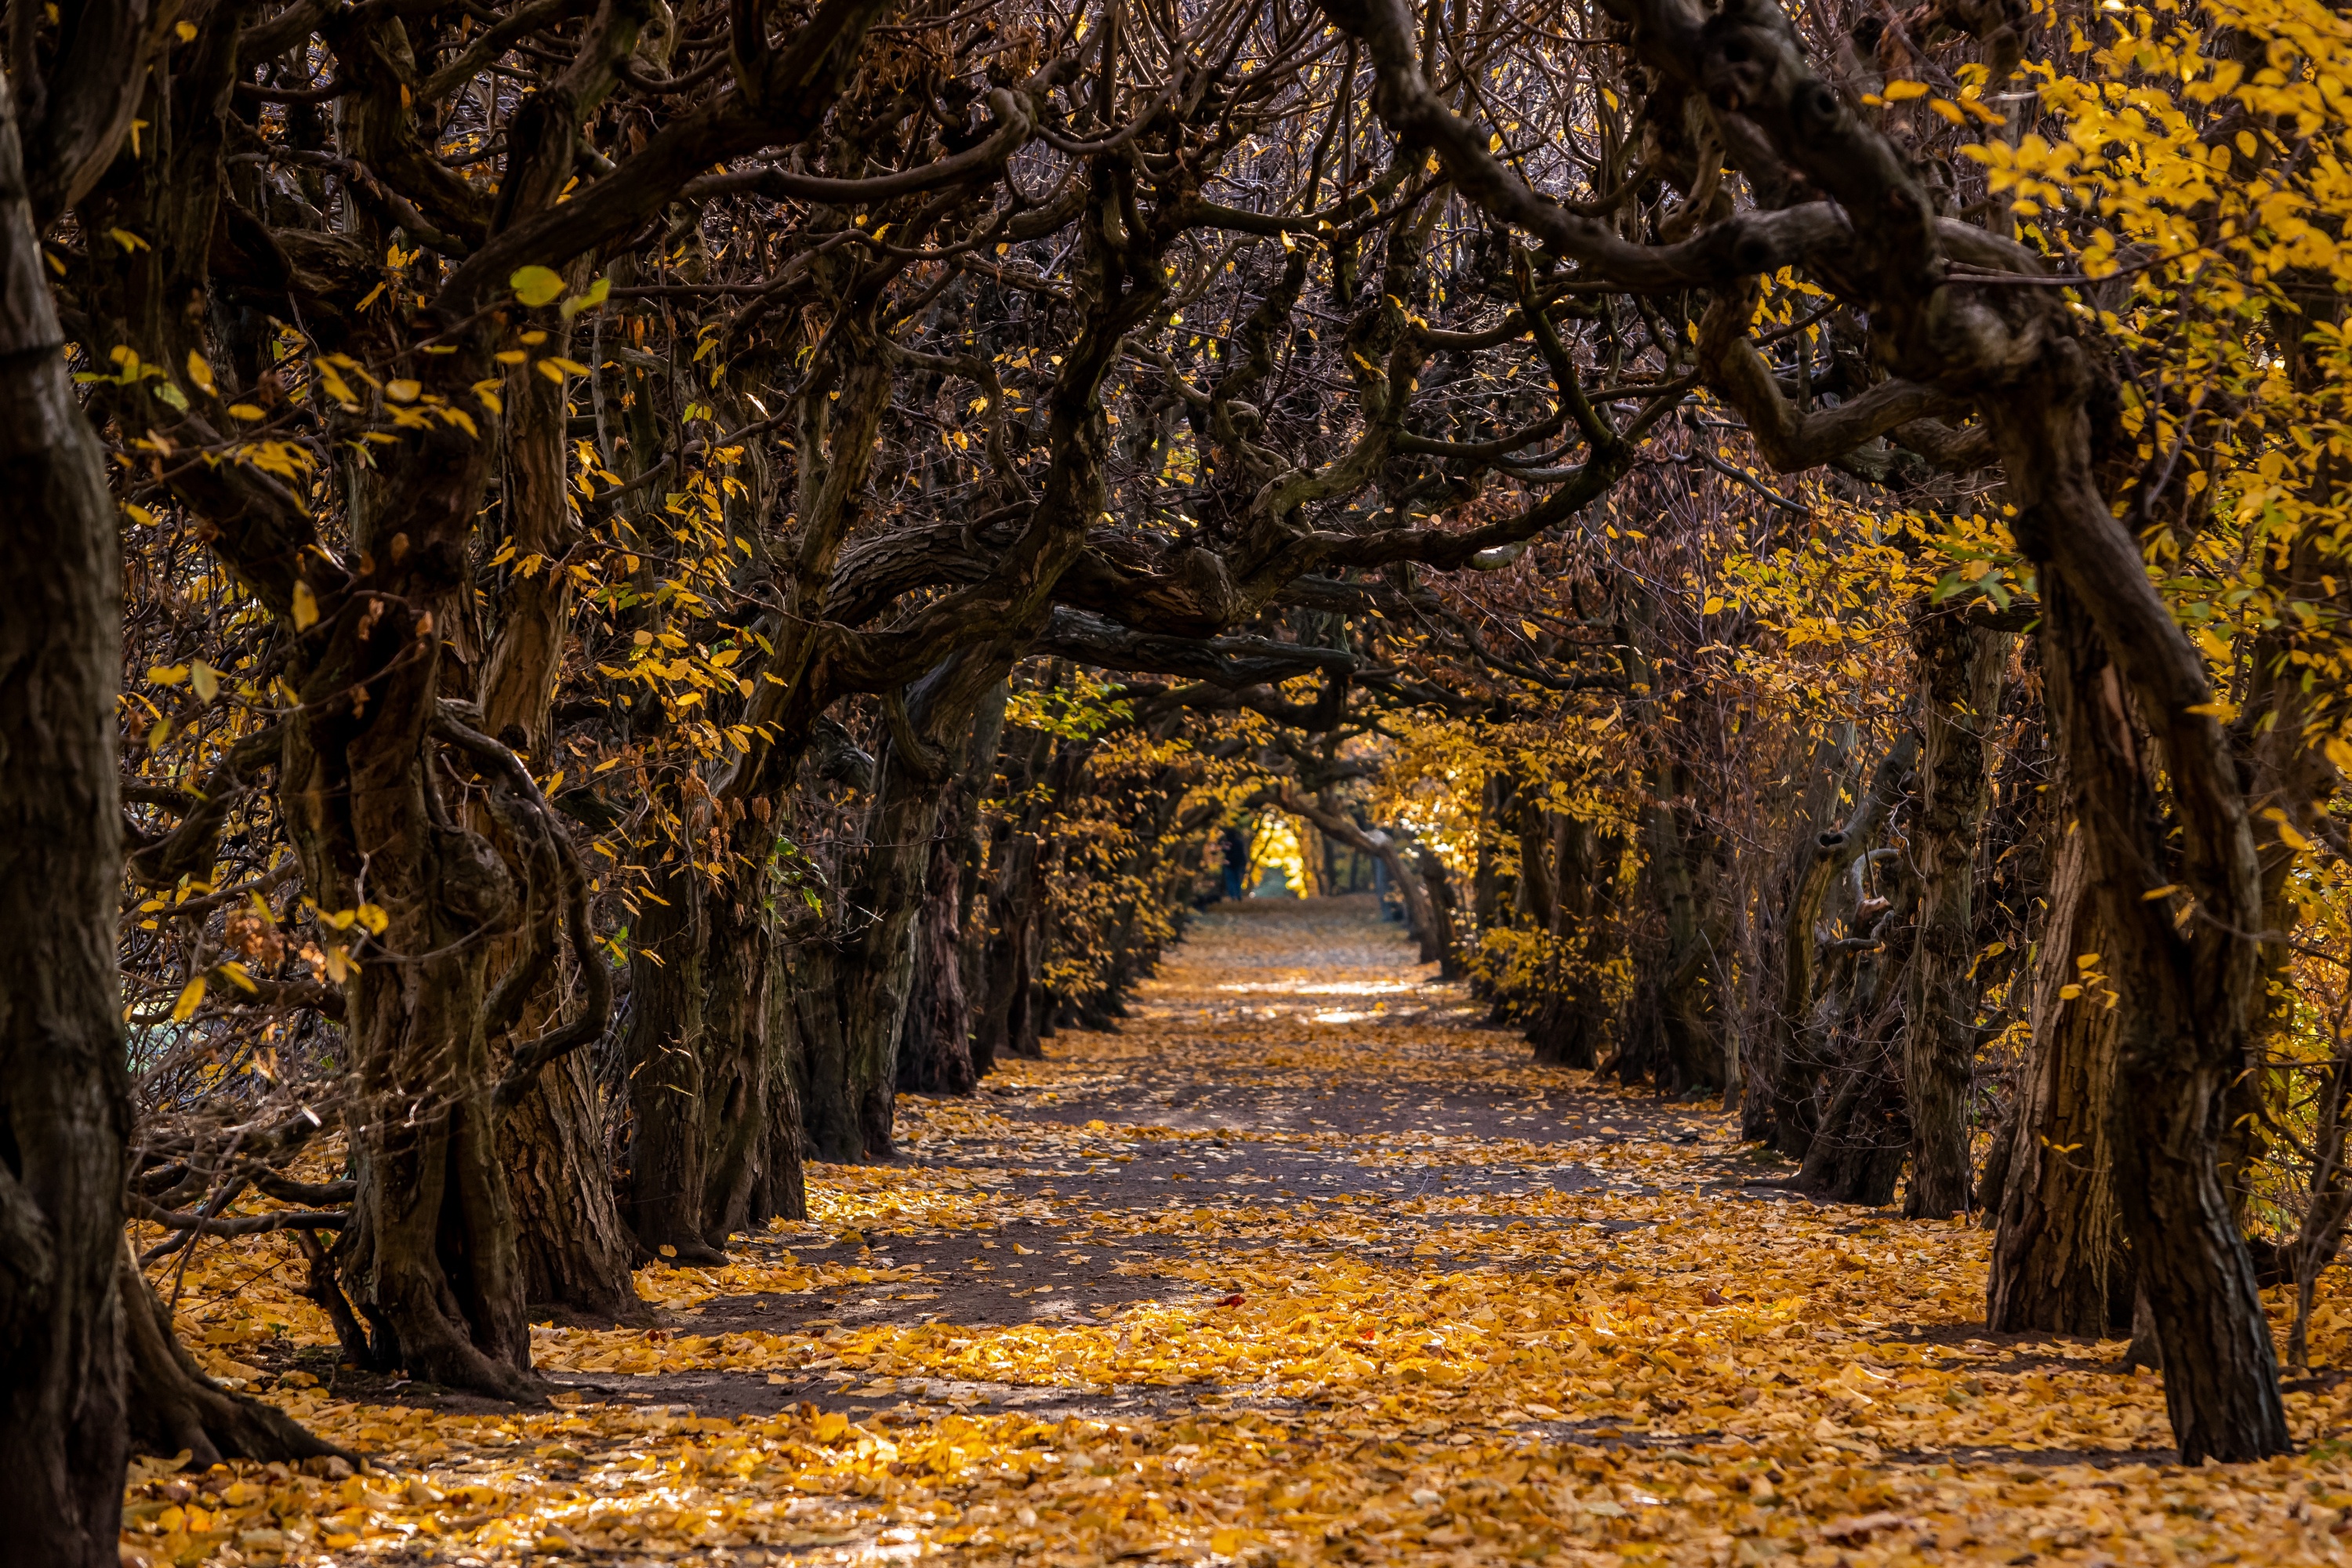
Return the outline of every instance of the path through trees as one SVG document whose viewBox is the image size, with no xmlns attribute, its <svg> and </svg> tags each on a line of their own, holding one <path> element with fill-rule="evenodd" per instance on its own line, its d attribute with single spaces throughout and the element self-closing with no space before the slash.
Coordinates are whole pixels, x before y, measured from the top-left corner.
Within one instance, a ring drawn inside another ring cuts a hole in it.
<svg viewBox="0 0 2352 1568">
<path fill-rule="evenodd" d="M 385 1472 L 343 1478 L 337 1461 L 140 1479 L 131 1540 L 163 1558 L 199 1535 L 368 1552 L 429 1542 L 434 1561 L 509 1561 L 533 1550 L 576 1561 L 828 1562 L 944 1550 L 969 1561 L 1476 1560 L 1650 1545 L 1678 1561 L 1755 1561 L 1823 1546 L 1859 1561 L 1934 1548 L 1948 1561 L 2008 1562 L 2058 1542 L 2128 1557 L 2153 1515 L 2187 1558 L 2231 1550 L 2276 1562 L 2326 1556 L 2352 1467 L 2325 1452 L 2295 1465 L 2170 1470 L 2159 1385 L 2091 1340 L 1983 1333 L 1983 1231 L 1791 1197 L 1717 1110 L 1595 1088 L 1589 1075 L 1534 1066 L 1361 898 L 1230 904 L 1200 919 L 1116 1035 L 1062 1035 L 1044 1059 L 1005 1064 L 976 1100 L 902 1100 L 900 1164 L 810 1167 L 811 1223 L 732 1242 L 733 1263 L 642 1271 L 660 1321 L 639 1329 L 534 1328 L 534 1360 L 567 1390 L 540 1413 L 335 1370 L 331 1325 L 267 1272 L 283 1240 L 241 1241 L 193 1268 L 185 1308 L 216 1373 L 268 1384 L 318 1431 L 382 1455 Z M 2340 1423 L 2344 1393 L 2290 1393 L 2301 1434 Z"/>
</svg>

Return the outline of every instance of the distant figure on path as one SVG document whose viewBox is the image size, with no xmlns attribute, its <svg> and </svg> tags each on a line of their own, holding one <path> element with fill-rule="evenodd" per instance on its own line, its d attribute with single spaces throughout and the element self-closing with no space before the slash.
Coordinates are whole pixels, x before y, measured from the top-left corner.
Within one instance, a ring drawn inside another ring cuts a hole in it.
<svg viewBox="0 0 2352 1568">
<path fill-rule="evenodd" d="M 1223 898 L 1238 901 L 1244 895 L 1249 848 L 1248 839 L 1236 826 L 1227 826 L 1222 833 Z"/>
</svg>

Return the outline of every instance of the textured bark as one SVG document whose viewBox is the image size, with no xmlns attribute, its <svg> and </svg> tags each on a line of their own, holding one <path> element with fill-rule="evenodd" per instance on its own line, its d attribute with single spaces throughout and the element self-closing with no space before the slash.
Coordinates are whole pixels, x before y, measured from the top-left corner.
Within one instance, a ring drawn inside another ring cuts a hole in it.
<svg viewBox="0 0 2352 1568">
<path fill-rule="evenodd" d="M 976 1071 L 984 1073 L 999 1056 L 1036 1058 L 1040 1053 L 1036 975 L 1038 967 L 1040 904 L 1038 894 L 1040 832 L 1045 806 L 1034 786 L 1047 773 L 1052 757 L 1053 737 L 1038 731 L 1023 755 L 1005 769 L 1008 793 L 1027 799 L 1020 815 L 1000 826 L 993 853 L 994 873 L 988 882 L 986 944 L 979 973 L 984 985 L 971 1047 Z"/>
<path fill-rule="evenodd" d="M 980 1068 L 973 1057 L 974 1012 L 966 981 L 966 926 L 972 919 L 969 895 L 976 889 L 974 829 L 982 798 L 993 775 L 1007 690 L 1001 680 L 982 699 L 957 773 L 942 789 L 914 936 L 913 979 L 899 1055 L 899 1086 L 914 1091 L 968 1094 L 976 1083 Z"/>
<path fill-rule="evenodd" d="M 781 943 L 771 942 L 769 955 L 770 978 L 764 991 L 768 1014 L 769 1080 L 772 1087 L 767 1108 L 767 1125 L 750 1201 L 751 1214 L 796 1221 L 807 1218 L 804 1160 L 809 1147 L 803 1102 L 806 1078 L 790 1001 L 788 973 Z"/>
<path fill-rule="evenodd" d="M 1995 1331 L 2102 1336 L 2122 1327 L 2129 1310 L 2128 1272 L 2124 1259 L 2108 1128 L 2116 1065 L 2117 1009 L 2108 1006 L 2103 987 L 2064 999 L 2061 990 L 2080 984 L 2076 955 L 2101 952 L 2105 944 L 2089 884 L 2088 847 L 2082 831 L 2070 831 L 2056 855 L 2046 920 L 2032 975 L 2032 1041 L 2019 1089 L 1988 1279 L 1988 1326 Z"/>
<path fill-rule="evenodd" d="M 1450 877 L 1441 858 L 1424 844 L 1414 850 L 1415 868 L 1425 887 L 1431 923 L 1440 952 L 1440 979 L 1458 982 L 1463 976 L 1455 895 Z"/>
<path fill-rule="evenodd" d="M 1425 882 L 1412 868 L 1394 836 L 1378 831 L 1367 836 L 1403 907 L 1409 932 L 1416 942 L 1419 960 L 1422 963 L 1442 963 L 1445 950 Z"/>
<path fill-rule="evenodd" d="M 548 1066 L 522 1089 L 499 1126 L 499 1156 L 509 1175 L 525 1295 L 533 1306 L 561 1307 L 606 1321 L 637 1321 L 646 1315 L 629 1274 L 634 1249 L 620 1214 L 593 1073 L 576 1054 Z M 572 605 L 571 579 L 560 564 L 575 540 L 565 477 L 565 398 L 560 386 L 519 365 L 508 374 L 505 490 L 516 561 L 504 585 L 497 634 L 477 685 L 483 729 L 545 771 L 555 744 L 550 705 L 559 674 Z M 551 964 L 517 1026 L 509 1032 L 509 1047 L 548 1026 L 562 1005 L 561 976 Z M 555 352 L 569 353 L 570 324 L 558 323 Z"/>
<path fill-rule="evenodd" d="M 1651 940 L 1636 947 L 1635 977 L 1618 1050 L 1601 1068 L 1630 1083 L 1648 1078 L 1670 1094 L 1696 1087 L 1723 1089 L 1731 1079 L 1722 1005 L 1722 955 L 1727 945 L 1708 890 L 1717 845 L 1712 831 L 1671 804 L 1654 804 L 1643 814 L 1643 880 L 1651 907 L 1658 911 L 1660 922 Z M 1666 793 L 1666 780 L 1653 786 Z"/>
<path fill-rule="evenodd" d="M 1814 1019 L 1821 1005 L 1821 938 L 1817 928 L 1826 899 L 1838 878 L 1869 847 L 1898 802 L 1919 749 L 1916 731 L 1903 732 L 1874 770 L 1869 786 L 1843 826 L 1817 836 L 1796 879 L 1784 918 L 1779 997 L 1767 1016 L 1771 1034 L 1763 1053 L 1769 1064 L 1761 1088 L 1770 1108 L 1769 1136 L 1780 1152 L 1801 1161 L 1810 1153 L 1818 1127 L 1813 1088 L 1827 1064 Z"/>
<path fill-rule="evenodd" d="M 1001 1057 L 1035 1057 L 1039 1055 L 1035 987 L 1038 917 L 1034 902 L 1038 846 L 1034 828 L 1011 834 L 1003 861 L 988 897 L 993 928 L 989 936 L 982 973 L 987 987 L 971 1048 L 977 1072 Z"/>
<path fill-rule="evenodd" d="M 1603 999 L 1597 994 L 1597 980 L 1607 923 L 1595 918 L 1600 892 L 1600 871 L 1591 826 L 1580 819 L 1566 816 L 1556 818 L 1552 859 L 1554 892 L 1548 924 L 1555 956 L 1542 998 L 1527 1031 L 1538 1063 L 1588 1069 L 1597 1064 Z"/>
<path fill-rule="evenodd" d="M 124 1146 L 129 1121 L 114 926 L 121 863 L 115 703 L 121 662 L 116 507 L 107 490 L 100 446 L 76 402 L 32 219 L 11 86 L 0 80 L 0 574 L 12 596 L 0 619 L 0 884 L 9 890 L 0 901 L 0 1504 L 9 1518 L 12 1559 L 63 1568 L 113 1568 L 127 1449 L 121 1270 Z"/>
<path fill-rule="evenodd" d="M 777 1016 L 768 991 L 779 979 L 773 931 L 756 894 L 712 907 L 706 971 L 709 983 L 703 1025 L 703 1161 L 705 1189 L 701 1222 L 709 1245 L 719 1249 L 736 1233 L 754 1230 L 774 1217 L 799 1219 L 806 1215 L 800 1152 L 800 1100 L 786 1058 L 786 1045 L 773 1036 Z M 761 831 L 744 864 L 764 867 L 770 836 Z"/>
<path fill-rule="evenodd" d="M 833 944 L 812 931 L 788 942 L 785 994 L 791 1011 L 794 1041 L 803 1067 L 803 1114 L 808 1150 L 814 1158 L 830 1163 L 856 1163 L 865 1156 L 865 1144 L 861 1121 L 861 1088 L 853 1076 L 850 1042 L 839 1003 L 842 961 Z"/>
<path fill-rule="evenodd" d="M 1976 973 L 1975 871 L 1990 783 L 1985 734 L 1996 720 L 2007 638 L 1970 623 L 1956 610 L 1922 607 L 1914 621 L 1912 640 L 1918 668 L 1916 722 L 1921 737 L 1919 784 L 1910 847 L 1920 889 L 1902 1047 L 1903 1079 L 1912 1132 L 1912 1169 L 1904 1209 L 1907 1217 L 1948 1217 L 1967 1208 L 1970 1197 L 1969 1105 L 1979 1033 L 1976 1021 L 1981 989 Z"/>
<path fill-rule="evenodd" d="M 1818 1117 L 1819 1125 L 1794 1184 L 1836 1202 L 1879 1207 L 1892 1200 L 1907 1152 L 1907 1126 L 1904 1118 L 1899 1068 L 1885 1034 L 1870 1033 L 1851 1040 L 1845 1058 L 1831 1071 L 1829 1096 Z"/>
<path fill-rule="evenodd" d="M 518 1223 L 518 1248 L 526 1298 L 533 1310 L 560 1306 L 598 1321 L 636 1322 L 648 1315 L 630 1281 L 634 1246 L 616 1203 L 593 1068 L 586 1055 L 578 1052 L 548 1065 L 503 1117 L 499 1127 L 500 1155 L 509 1174 Z"/>
<path fill-rule="evenodd" d="M 796 987 L 795 1006 L 810 1058 L 810 1133 L 824 1158 L 887 1160 L 893 1153 L 898 1057 L 915 970 L 914 936 L 950 760 L 969 746 L 979 704 L 1013 662 L 992 650 L 970 649 L 949 658 L 908 690 L 886 754 L 853 888 L 828 935 L 795 956 L 796 968 L 805 963 L 808 984 Z"/>
<path fill-rule="evenodd" d="M 1818 741 L 1811 751 L 1804 786 L 1792 798 L 1793 840 L 1787 857 L 1760 894 L 1754 1013 L 1759 1026 L 1742 1059 L 1741 1138 L 1755 1142 L 1773 1142 L 1778 1134 L 1777 1121 L 1790 1110 L 1777 1095 L 1783 1063 L 1794 1045 L 1790 1020 L 1801 1020 L 1810 1007 L 1815 942 L 1812 925 L 1827 879 L 1820 847 L 1820 835 L 1834 829 L 1857 731 L 1848 724 L 1833 738 Z M 1810 912 L 1799 907 L 1801 895 L 1810 900 Z M 1791 982 L 1800 993 L 1791 1003 Z"/>
<path fill-rule="evenodd" d="M 702 1039 L 706 997 L 704 963 L 709 947 L 700 889 L 688 875 L 661 878 L 656 899 L 646 901 L 632 952 L 630 1033 L 626 1044 L 631 1117 L 624 1214 L 643 1254 L 711 1262 L 721 1258 L 704 1239 L 702 1217 L 706 1189 L 701 1116 L 704 1090 Z"/>
<path fill-rule="evenodd" d="M 2141 897 L 2166 864 L 2164 819 L 2157 805 L 2150 752 L 2120 676 L 2070 582 L 2047 590 L 2044 664 L 2053 713 L 2083 803 L 2082 818 L 2105 944 L 2102 961 L 2120 995 L 2116 1078 L 2108 1126 L 2119 1205 L 2164 1379 L 2168 1410 L 2183 1461 L 2243 1459 L 2285 1451 L 2289 1442 L 2273 1352 L 2252 1258 L 2219 1175 L 2217 1123 L 2230 1082 L 2246 1067 L 2254 952 L 2226 932 L 2179 931 L 2164 901 Z M 2253 856 L 2241 815 L 2232 846 L 2225 821 L 2200 821 L 2189 834 L 2180 880 L 2253 903 Z M 2188 776 L 2204 763 L 2175 728 L 2175 807 L 2223 814 L 2221 782 Z M 2242 853 L 2243 866 L 2217 867 L 2210 857 Z"/>
<path fill-rule="evenodd" d="M 960 823 L 950 820 L 950 802 L 931 841 L 922 901 L 914 931 L 914 978 L 898 1064 L 898 1086 L 913 1092 L 969 1094 L 977 1079 L 970 1046 L 971 1012 L 962 982 L 961 926 L 958 896 L 961 868 Z"/>
</svg>

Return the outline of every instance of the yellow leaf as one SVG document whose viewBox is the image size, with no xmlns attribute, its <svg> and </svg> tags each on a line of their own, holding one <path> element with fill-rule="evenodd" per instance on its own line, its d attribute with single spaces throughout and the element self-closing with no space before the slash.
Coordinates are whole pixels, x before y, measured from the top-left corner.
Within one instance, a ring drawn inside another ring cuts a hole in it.
<svg viewBox="0 0 2352 1568">
<path fill-rule="evenodd" d="M 593 282 L 585 291 L 564 301 L 561 309 L 561 316 L 568 321 L 583 311 L 604 302 L 609 296 L 611 282 L 609 277 L 600 277 Z"/>
<path fill-rule="evenodd" d="M 186 356 L 186 371 L 191 382 L 207 394 L 215 393 L 215 374 L 200 352 L 192 348 Z"/>
<path fill-rule="evenodd" d="M 292 591 L 292 616 L 297 632 L 306 630 L 317 622 L 320 615 L 314 594 L 306 582 L 297 579 Z"/>
<path fill-rule="evenodd" d="M 184 1022 L 194 1014 L 205 997 L 206 986 L 204 977 L 199 975 L 189 982 L 180 994 L 173 1006 L 172 1016 L 173 1022 Z"/>
<path fill-rule="evenodd" d="M 192 687 L 199 700 L 208 704 L 215 700 L 218 689 L 218 673 L 205 662 L 199 660 L 193 663 L 190 669 Z"/>
<path fill-rule="evenodd" d="M 1887 102 L 1900 102 L 1927 95 L 1931 89 L 1926 83 L 1914 80 L 1895 80 L 1886 84 L 1881 95 Z"/>
<path fill-rule="evenodd" d="M 521 268 L 510 276 L 509 282 L 516 298 L 526 306 L 538 307 L 552 301 L 564 292 L 565 284 L 561 275 L 547 267 L 533 265 Z"/>
<path fill-rule="evenodd" d="M 403 378 L 388 382 L 383 388 L 386 397 L 394 402 L 405 404 L 415 402 L 421 394 L 421 384 L 417 380 Z"/>
</svg>

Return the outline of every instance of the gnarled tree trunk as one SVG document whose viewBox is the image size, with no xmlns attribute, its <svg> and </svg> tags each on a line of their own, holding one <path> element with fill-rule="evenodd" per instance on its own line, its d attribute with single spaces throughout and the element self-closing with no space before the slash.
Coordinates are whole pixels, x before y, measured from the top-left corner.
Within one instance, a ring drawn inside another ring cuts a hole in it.
<svg viewBox="0 0 2352 1568">
<path fill-rule="evenodd" d="M 1958 610 L 1921 607 L 1914 621 L 1912 642 L 1919 666 L 1916 719 L 1921 740 L 1919 783 L 1911 848 L 1919 885 L 1918 916 L 1909 973 L 1902 1054 L 1903 1079 L 1912 1132 L 1912 1168 L 1904 1212 L 1910 1217 L 1947 1217 L 1967 1208 L 1972 1189 L 1968 1112 L 1978 1040 L 1976 1017 L 1981 987 L 1976 981 L 1975 871 L 1990 784 L 1985 732 L 1995 721 L 2007 638 L 1970 623 Z"/>
<path fill-rule="evenodd" d="M 0 900 L 0 1501 L 9 1515 L 10 1555 L 42 1564 L 114 1568 L 127 1450 L 121 1285 L 124 1155 L 130 1119 L 114 931 L 121 860 L 115 702 L 121 677 L 121 601 L 116 509 L 106 485 L 100 446 L 76 401 L 28 202 L 11 85 L 0 79 L 0 573 L 11 597 L 0 619 L 0 884 L 9 890 Z"/>
<path fill-rule="evenodd" d="M 2089 881 L 2089 856 L 2084 832 L 2071 826 L 2056 857 L 2046 918 L 2032 973 L 2032 1042 L 2021 1081 L 1988 1279 L 1988 1327 L 1998 1331 L 2045 1331 L 2100 1337 L 2126 1325 L 2131 1306 L 2108 1137 L 2118 1013 L 2101 985 L 2085 985 L 2077 956 L 2100 953 L 2105 944 Z"/>
<path fill-rule="evenodd" d="M 2070 572 L 2045 589 L 2045 673 L 2070 773 L 2081 788 L 2082 818 L 2106 947 L 2101 958 L 2120 996 L 2116 1079 L 2108 1117 L 2116 1189 L 2152 1335 L 2164 1369 L 2168 1408 L 2183 1460 L 2242 1459 L 2284 1451 L 2289 1442 L 2273 1346 L 2252 1258 L 2218 1173 L 2219 1116 L 2231 1083 L 2245 1068 L 2257 954 L 2236 931 L 2258 913 L 2257 871 L 2234 779 L 2210 775 L 2220 765 L 2186 712 L 2167 714 L 2175 809 L 2193 816 L 2174 882 L 2155 793 L 2153 763 L 2126 683 L 2109 658 L 2115 642 L 2094 625 L 2082 599 L 2086 590 L 2127 595 L 2147 586 L 2136 550 L 2126 550 L 2130 580 L 2077 586 Z M 2176 928 L 2168 897 L 2145 895 L 2177 884 L 2213 897 L 2220 907 L 2203 912 L 2229 929 Z M 2162 661 L 2167 650 L 2140 648 L 2141 661 Z M 2192 684 L 2185 671 L 2174 682 L 2188 696 Z"/>
</svg>

